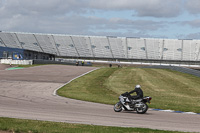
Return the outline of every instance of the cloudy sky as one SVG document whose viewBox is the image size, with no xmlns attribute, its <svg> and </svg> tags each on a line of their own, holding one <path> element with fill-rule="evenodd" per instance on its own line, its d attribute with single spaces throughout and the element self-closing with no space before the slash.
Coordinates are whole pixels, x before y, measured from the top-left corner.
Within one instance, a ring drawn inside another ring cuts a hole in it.
<svg viewBox="0 0 200 133">
<path fill-rule="evenodd" d="M 133 37 L 163 38 L 194 39 L 200 39 L 200 0 L 97 0 L 28 0 L 0 0 L 0 30 L 3 31 L 24 32 L 39 33 L 64 34 L 79 35 L 104 36 Z"/>
</svg>

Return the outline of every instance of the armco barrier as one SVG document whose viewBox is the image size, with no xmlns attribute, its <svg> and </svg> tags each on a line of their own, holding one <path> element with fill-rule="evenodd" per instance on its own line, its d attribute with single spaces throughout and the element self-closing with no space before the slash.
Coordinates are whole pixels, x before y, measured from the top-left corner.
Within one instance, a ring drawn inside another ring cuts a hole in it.
<svg viewBox="0 0 200 133">
<path fill-rule="evenodd" d="M 183 67 L 171 66 L 144 66 L 141 68 L 152 68 L 165 69 L 169 69 L 177 71 L 184 73 L 190 74 L 195 76 L 200 77 L 200 71 L 188 68 Z"/>
</svg>

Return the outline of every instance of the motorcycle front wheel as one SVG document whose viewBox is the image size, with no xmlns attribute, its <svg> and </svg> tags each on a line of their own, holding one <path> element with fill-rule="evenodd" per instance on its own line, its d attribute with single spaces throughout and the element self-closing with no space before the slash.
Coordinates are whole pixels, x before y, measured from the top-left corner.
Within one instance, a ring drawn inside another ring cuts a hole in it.
<svg viewBox="0 0 200 133">
<path fill-rule="evenodd" d="M 142 103 L 142 106 L 138 108 L 136 108 L 136 110 L 138 114 L 142 114 L 146 113 L 146 112 L 148 109 L 148 105 L 146 103 Z"/>
<path fill-rule="evenodd" d="M 114 107 L 114 111 L 117 112 L 121 112 L 122 110 L 122 104 L 119 102 L 115 104 Z"/>
</svg>

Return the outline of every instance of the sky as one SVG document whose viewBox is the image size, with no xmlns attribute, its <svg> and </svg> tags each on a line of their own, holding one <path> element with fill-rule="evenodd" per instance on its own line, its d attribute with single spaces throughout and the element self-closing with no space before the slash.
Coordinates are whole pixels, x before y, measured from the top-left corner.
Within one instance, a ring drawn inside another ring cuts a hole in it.
<svg viewBox="0 0 200 133">
<path fill-rule="evenodd" d="M 200 0 L 97 0 L 26 0 L 0 0 L 0 31 L 17 32 L 42 33 L 55 34 L 80 35 L 101 36 L 133 37 L 150 38 L 186 39 L 200 39 Z"/>
</svg>

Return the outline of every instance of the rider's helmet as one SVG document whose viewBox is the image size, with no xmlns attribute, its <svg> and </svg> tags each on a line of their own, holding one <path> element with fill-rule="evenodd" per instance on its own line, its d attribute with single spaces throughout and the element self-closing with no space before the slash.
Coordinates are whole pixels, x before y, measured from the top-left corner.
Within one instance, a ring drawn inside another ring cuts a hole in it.
<svg viewBox="0 0 200 133">
<path fill-rule="evenodd" d="M 141 88 L 141 86 L 139 85 L 137 85 L 136 84 L 135 89 L 137 88 Z"/>
</svg>

